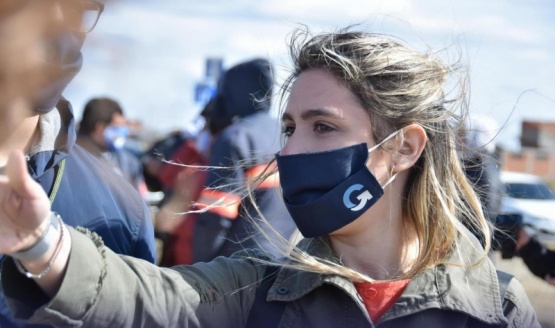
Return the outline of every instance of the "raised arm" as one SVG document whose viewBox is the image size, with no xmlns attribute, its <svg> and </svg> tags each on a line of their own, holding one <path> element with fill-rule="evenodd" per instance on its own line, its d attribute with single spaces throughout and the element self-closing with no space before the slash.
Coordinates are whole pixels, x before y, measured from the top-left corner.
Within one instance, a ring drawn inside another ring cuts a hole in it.
<svg viewBox="0 0 555 328">
<path fill-rule="evenodd" d="M 51 213 L 49 200 L 43 189 L 28 174 L 24 156 L 19 150 L 11 154 L 6 169 L 6 176 L 0 176 L 0 253 L 5 254 L 13 258 L 19 271 L 24 272 L 30 278 L 35 279 L 36 283 L 50 296 L 55 295 L 61 285 L 68 260 L 71 247 L 71 242 L 67 230 L 58 217 Z"/>
<path fill-rule="evenodd" d="M 227 258 L 221 257 L 209 263 L 171 268 L 160 268 L 146 261 L 126 256 L 119 256 L 103 245 L 99 237 L 89 232 L 81 233 L 72 228 L 64 226 L 56 216 L 52 216 L 48 199 L 42 189 L 27 174 L 22 153 L 15 153 L 10 157 L 6 176 L 0 176 L 0 252 L 9 256 L 3 264 L 1 281 L 9 304 L 15 316 L 30 323 L 47 323 L 54 326 L 65 326 L 69 325 L 125 327 L 137 326 L 156 327 L 200 327 L 243 326 L 253 301 L 256 289 L 264 273 L 264 266 L 252 258 L 258 257 L 268 260 L 262 253 L 250 252 Z M 43 254 L 35 245 L 48 244 Z M 31 280 L 25 278 L 21 272 L 29 271 Z M 34 282 L 44 291 L 45 295 L 40 292 Z"/>
</svg>

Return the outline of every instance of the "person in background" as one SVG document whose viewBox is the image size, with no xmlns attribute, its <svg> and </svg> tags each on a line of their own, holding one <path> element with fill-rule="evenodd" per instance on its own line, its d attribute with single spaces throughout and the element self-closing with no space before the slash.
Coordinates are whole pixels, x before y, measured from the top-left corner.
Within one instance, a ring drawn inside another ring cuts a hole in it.
<svg viewBox="0 0 555 328">
<path fill-rule="evenodd" d="M 500 210 L 502 198 L 504 194 L 504 187 L 500 178 L 500 165 L 495 152 L 495 138 L 499 130 L 497 125 L 491 117 L 483 115 L 471 114 L 471 116 L 465 118 L 462 126 L 459 132 L 462 140 L 460 144 L 460 155 L 465 174 L 480 199 L 485 218 L 494 226 Z M 476 235 L 480 240 L 483 236 Z M 493 261 L 492 252 L 490 256 Z"/>
<path fill-rule="evenodd" d="M 0 174 L 7 174 L 8 155 L 16 150 L 25 154 L 24 166 L 34 183 L 48 194 L 51 209 L 66 218 L 67 225 L 85 227 L 94 232 L 98 239 L 115 252 L 154 262 L 156 254 L 153 227 L 148 210 L 139 194 L 120 177 L 76 143 L 75 122 L 71 105 L 61 95 L 66 86 L 79 71 L 82 65 L 81 48 L 86 36 L 95 26 L 104 8 L 104 3 L 92 0 L 52 1 L 34 0 L 4 0 L 0 6 L 0 39 L 3 45 L 0 55 L 0 69 L 2 73 L 0 107 L 1 124 L 0 153 Z M 0 298 L 0 327 L 16 327 L 20 325 L 12 319 L 2 294 Z"/>
<path fill-rule="evenodd" d="M 166 135 L 152 143 L 152 144 L 144 153 L 141 157 L 144 179 L 148 190 L 152 192 L 162 192 L 166 195 L 159 205 L 161 206 L 168 199 L 172 192 L 172 187 L 161 181 L 161 170 L 165 165 L 165 161 L 170 160 L 178 149 L 188 142 L 195 139 L 200 130 L 204 128 L 205 124 L 205 120 L 200 116 L 190 122 L 183 128 L 172 131 Z"/>
<path fill-rule="evenodd" d="M 159 179 L 164 189 L 164 197 L 155 218 L 155 233 L 163 242 L 163 254 L 159 265 L 168 267 L 180 264 L 192 264 L 192 241 L 195 223 L 199 213 L 186 213 L 193 208 L 202 190 L 206 180 L 206 170 L 201 169 L 207 165 L 212 141 L 212 134 L 208 127 L 209 125 L 210 113 L 213 107 L 214 101 L 210 100 L 205 106 L 199 115 L 187 127 L 190 135 L 174 153 L 169 160 L 162 165 L 159 175 Z"/>
<path fill-rule="evenodd" d="M 501 202 L 505 192 L 505 188 L 500 178 L 501 167 L 496 157 L 494 140 L 499 128 L 490 116 L 474 115 L 464 122 L 464 148 L 462 157 L 466 175 L 480 198 L 485 217 L 490 221 L 493 226 L 494 232 L 493 249 L 501 251 L 501 258 L 510 258 L 518 254 L 532 273 L 551 284 L 555 284 L 555 252 L 548 249 L 535 238 L 529 235 L 522 222 L 522 217 L 515 215 L 508 215 L 500 214 Z M 531 227 L 528 231 L 532 232 Z"/>
<path fill-rule="evenodd" d="M 496 247 L 500 250 L 502 259 L 509 259 L 515 256 L 520 256 L 524 263 L 533 274 L 550 284 L 555 286 L 555 251 L 549 249 L 544 245 L 534 236 L 535 233 L 534 228 L 525 224 L 521 215 L 515 214 L 509 215 L 503 214 L 498 216 L 496 224 L 497 229 L 496 234 Z"/>
<path fill-rule="evenodd" d="M 85 106 L 79 126 L 77 143 L 81 146 L 94 155 L 110 164 L 118 174 L 122 176 L 145 197 L 147 192 L 147 189 L 144 181 L 141 162 L 136 156 L 124 148 L 125 142 L 129 134 L 129 129 L 126 124 L 126 120 L 122 109 L 118 102 L 110 98 L 103 97 L 90 99 Z"/>
<path fill-rule="evenodd" d="M 258 247 L 276 255 L 280 254 L 266 235 L 278 234 L 288 239 L 295 232 L 295 226 L 282 203 L 279 193 L 279 181 L 274 175 L 256 187 L 254 198 L 258 205 L 254 206 L 249 199 L 240 199 L 241 190 L 265 170 L 272 157 L 279 149 L 279 131 L 277 122 L 270 114 L 273 85 L 271 63 L 264 59 L 253 59 L 238 64 L 225 71 L 219 81 L 216 95 L 208 123 L 211 132 L 215 137 L 211 147 L 206 182 L 195 207 L 202 212 L 195 222 L 193 237 L 193 262 L 209 261 L 218 256 L 230 256 L 235 252 L 245 248 Z M 256 217 L 261 215 L 269 219 L 269 225 L 262 224 L 257 226 L 247 217 Z M 220 206 L 221 199 L 225 199 L 226 206 Z"/>
<path fill-rule="evenodd" d="M 272 236 L 274 244 L 287 251 L 285 258 L 275 258 L 258 249 L 241 251 L 230 257 L 219 257 L 209 262 L 163 269 L 142 261 L 117 255 L 61 222 L 62 218 L 52 218 L 46 194 L 26 174 L 22 153 L 13 152 L 7 167 L 7 176 L 0 184 L 0 253 L 8 255 L 1 278 L 13 312 L 30 321 L 66 325 L 126 327 L 414 327 L 539 327 L 536 315 L 519 280 L 498 273 L 488 257 L 490 231 L 478 198 L 464 174 L 450 121 L 455 117 L 453 95 L 443 92 L 449 73 L 454 71 L 439 59 L 437 53 L 417 51 L 393 36 L 348 30 L 309 36 L 303 31 L 292 35 L 293 71 L 283 87 L 287 101 L 281 116 L 285 144 L 275 156 L 278 170 L 260 174 L 246 191 L 253 191 L 270 176 L 279 174 L 284 204 L 304 238 L 293 248 L 288 239 Z M 484 247 L 465 226 L 472 226 L 486 237 Z M 24 259 L 30 250 L 42 254 L 32 260 Z M 46 296 L 37 297 L 38 285 Z"/>
<path fill-rule="evenodd" d="M 555 251 L 551 250 L 547 248 L 525 230 L 522 226 L 519 230 L 516 242 L 515 250 L 532 273 L 550 284 L 555 286 Z"/>
<path fill-rule="evenodd" d="M 491 117 L 483 115 L 472 114 L 464 122 L 464 126 L 462 130 L 464 135 L 464 145 L 461 158 L 462 158 L 466 174 L 480 198 L 486 219 L 493 223 L 499 213 L 504 192 L 504 187 L 500 178 L 500 165 L 496 155 L 495 138 L 499 130 L 498 126 Z"/>
</svg>

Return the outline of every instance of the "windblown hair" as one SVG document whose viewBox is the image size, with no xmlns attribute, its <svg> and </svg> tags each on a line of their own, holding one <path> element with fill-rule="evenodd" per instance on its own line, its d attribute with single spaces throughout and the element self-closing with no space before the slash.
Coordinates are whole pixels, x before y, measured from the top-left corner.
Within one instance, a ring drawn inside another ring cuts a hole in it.
<svg viewBox="0 0 555 328">
<path fill-rule="evenodd" d="M 433 52 L 423 52 L 410 48 L 402 42 L 390 36 L 344 30 L 338 32 L 311 36 L 304 30 L 297 30 L 291 38 L 290 51 L 294 65 L 292 73 L 283 84 L 280 97 L 282 106 L 292 86 L 301 73 L 313 69 L 324 69 L 330 72 L 352 92 L 366 110 L 371 120 L 374 140 L 380 142 L 393 132 L 412 124 L 418 124 L 425 130 L 428 140 L 421 156 L 411 170 L 405 187 L 402 212 L 403 226 L 416 232 L 420 247 L 415 264 L 400 279 L 410 278 L 437 264 L 476 265 L 486 259 L 490 248 L 490 227 L 483 214 L 479 199 L 467 179 L 458 156 L 457 137 L 461 124 L 467 113 L 466 92 L 466 79 L 457 79 L 457 93 L 445 89 L 449 75 L 459 73 L 460 67 L 446 65 Z M 253 218 L 253 222 L 260 227 L 259 231 L 281 244 L 290 261 L 283 266 L 325 274 L 339 275 L 355 281 L 373 281 L 370 277 L 342 265 L 337 261 L 316 258 L 296 247 L 292 247 L 287 239 L 275 239 L 275 234 L 267 234 L 263 217 L 260 212 L 260 218 Z M 461 238 L 472 238 L 468 231 L 473 231 L 484 245 L 471 241 L 483 255 L 476 263 L 449 263 L 448 259 Z M 255 205 L 252 192 L 259 183 L 276 172 L 270 167 L 244 190 Z M 389 151 L 388 147 L 381 145 L 381 151 Z"/>
<path fill-rule="evenodd" d="M 325 69 L 338 78 L 354 94 L 367 111 L 372 123 L 374 141 L 379 142 L 391 133 L 411 124 L 418 124 L 424 128 L 428 141 L 419 160 L 412 168 L 404 192 L 403 212 L 403 227 L 414 229 L 420 242 L 419 254 L 414 266 L 400 278 L 410 278 L 430 267 L 447 261 L 448 256 L 454 251 L 459 238 L 469 238 L 468 229 L 476 233 L 483 244 L 483 255 L 477 263 L 451 263 L 461 265 L 476 265 L 485 259 L 490 248 L 490 228 L 482 212 L 480 201 L 466 177 L 460 162 L 456 146 L 459 126 L 467 111 L 466 101 L 466 79 L 457 79 L 458 92 L 448 99 L 452 92 L 444 90 L 449 74 L 459 73 L 460 67 L 444 65 L 437 55 L 412 49 L 393 37 L 345 30 L 334 33 L 311 36 L 304 30 L 298 30 L 292 35 L 290 49 L 295 69 L 282 86 L 281 100 L 282 105 L 296 79 L 302 72 L 312 69 Z M 362 274 L 333 262 L 313 258 L 295 247 L 289 256 L 298 268 L 326 274 L 338 274 L 354 280 L 372 280 Z"/>
</svg>

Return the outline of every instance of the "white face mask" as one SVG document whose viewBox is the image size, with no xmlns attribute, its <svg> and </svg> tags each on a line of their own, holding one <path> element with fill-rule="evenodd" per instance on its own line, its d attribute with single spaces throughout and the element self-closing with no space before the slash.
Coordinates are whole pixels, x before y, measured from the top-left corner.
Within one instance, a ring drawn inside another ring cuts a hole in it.
<svg viewBox="0 0 555 328">
<path fill-rule="evenodd" d="M 125 126 L 114 126 L 110 125 L 105 128 L 103 134 L 105 143 L 107 147 L 110 151 L 117 151 L 122 149 L 125 144 L 126 140 L 129 134 L 129 129 Z"/>
</svg>

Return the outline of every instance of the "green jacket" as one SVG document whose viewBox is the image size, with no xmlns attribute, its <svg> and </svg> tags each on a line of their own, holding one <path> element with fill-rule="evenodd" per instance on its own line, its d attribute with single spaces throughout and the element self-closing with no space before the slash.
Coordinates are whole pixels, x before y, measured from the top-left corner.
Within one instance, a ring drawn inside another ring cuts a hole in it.
<svg viewBox="0 0 555 328">
<path fill-rule="evenodd" d="M 58 294 L 50 301 L 40 296 L 35 284 L 17 273 L 11 260 L 4 261 L 2 280 L 11 309 L 18 318 L 65 327 L 243 327 L 255 298 L 256 290 L 266 267 L 252 258 L 265 258 L 263 254 L 245 251 L 228 258 L 220 257 L 211 262 L 172 268 L 159 268 L 145 261 L 125 256 L 120 256 L 90 241 L 91 237 L 70 229 L 72 248 L 65 278 Z M 376 324 L 372 323 L 351 281 L 342 278 L 282 268 L 267 295 L 268 301 L 287 301 L 279 327 L 475 327 L 539 327 L 535 313 L 521 285 L 516 279 L 512 279 L 505 294 L 505 302 L 501 304 L 497 276 L 494 266 L 489 260 L 471 268 L 449 265 L 439 265 L 413 278 L 401 296 L 389 311 Z M 333 260 L 330 249 L 325 239 L 304 239 L 299 246 L 312 254 Z M 467 241 L 452 256 L 453 261 L 473 261 L 477 255 Z"/>
</svg>

